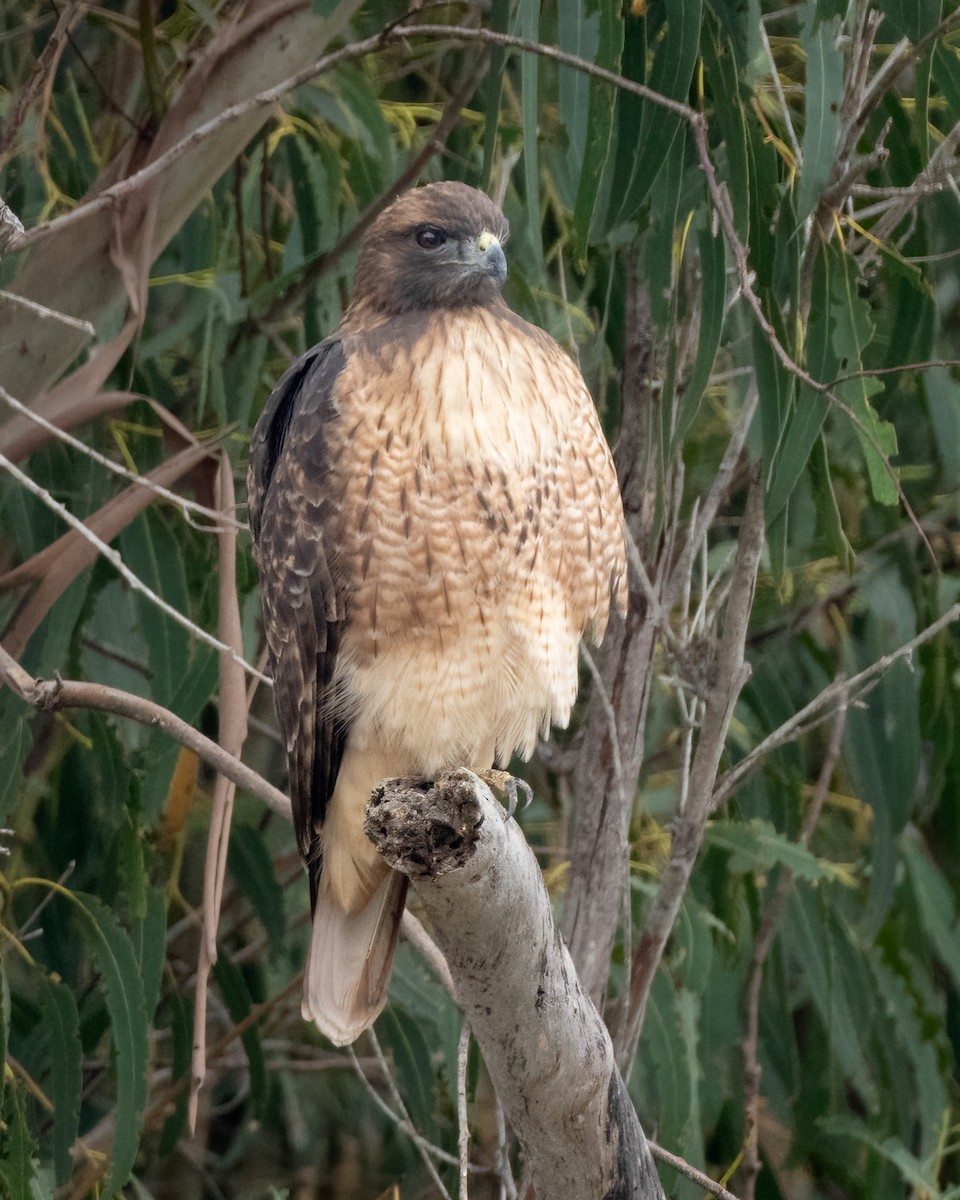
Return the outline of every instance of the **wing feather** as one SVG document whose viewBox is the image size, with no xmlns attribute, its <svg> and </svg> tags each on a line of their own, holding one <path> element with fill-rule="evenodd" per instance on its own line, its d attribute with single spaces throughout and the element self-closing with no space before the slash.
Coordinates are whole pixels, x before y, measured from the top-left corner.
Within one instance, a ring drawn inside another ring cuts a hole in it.
<svg viewBox="0 0 960 1200">
<path fill-rule="evenodd" d="M 321 869 L 320 831 L 338 774 L 349 725 L 331 696 L 341 632 L 345 618 L 344 589 L 338 583 L 334 551 L 338 543 L 339 499 L 331 470 L 329 439 L 331 424 L 339 419 L 334 389 L 346 360 L 338 337 L 319 344 L 290 367 L 269 398 L 252 436 L 248 488 L 249 510 L 278 719 L 289 762 L 291 799 L 299 848 L 309 867 L 312 898 L 315 902 Z"/>
</svg>

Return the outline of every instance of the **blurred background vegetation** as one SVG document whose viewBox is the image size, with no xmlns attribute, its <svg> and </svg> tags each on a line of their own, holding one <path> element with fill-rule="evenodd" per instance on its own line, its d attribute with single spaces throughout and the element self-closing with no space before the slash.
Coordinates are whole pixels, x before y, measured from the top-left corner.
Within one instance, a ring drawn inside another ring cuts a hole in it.
<svg viewBox="0 0 960 1200">
<path fill-rule="evenodd" d="M 643 473 L 643 557 L 652 580 L 678 550 L 738 430 L 746 436 L 679 604 L 664 616 L 631 821 L 630 906 L 611 959 L 606 1002 L 613 1023 L 682 801 L 752 463 L 762 472 L 768 538 L 746 646 L 752 673 L 735 710 L 720 771 L 729 771 L 829 685 L 898 650 L 950 609 L 960 594 L 960 391 L 955 364 L 960 313 L 960 21 L 951 0 L 631 0 L 514 0 L 427 6 L 408 19 L 403 3 L 337 0 L 0 0 L 0 193 L 28 230 L 0 266 L 0 452 L 47 495 L 0 469 L 0 624 L 3 646 L 33 675 L 103 682 L 155 701 L 217 738 L 218 652 L 157 605 L 156 599 L 216 635 L 221 571 L 210 521 L 112 475 L 84 447 L 210 507 L 222 455 L 242 482 L 250 427 L 289 360 L 339 324 L 363 226 L 403 185 L 454 177 L 499 193 L 512 226 L 506 299 L 576 354 L 614 443 L 628 385 L 646 396 L 643 454 L 620 471 Z M 430 1197 L 439 1194 L 407 1129 L 440 1147 L 439 1178 L 456 1195 L 458 1012 L 416 952 L 401 945 L 389 1008 L 355 1058 L 329 1047 L 298 1013 L 309 900 L 289 826 L 250 794 L 238 794 L 209 1016 L 208 1073 L 195 1139 L 185 1129 L 200 898 L 213 773 L 165 733 L 94 710 L 42 713 L 0 690 L 0 822 L 8 827 L 2 866 L 0 1169 L 7 1195 Z M 790 740 L 758 756 L 713 816 L 650 996 L 629 1086 L 645 1129 L 668 1149 L 749 1197 L 960 1197 L 957 1054 L 960 1049 L 960 746 L 957 735 L 960 640 L 950 623 L 842 702 L 840 691 Z M 576 802 L 576 728 L 524 769 L 537 797 L 520 818 L 562 906 Z M 163 171 L 69 224 L 63 218 L 167 151 L 199 124 L 399 20 L 451 27 L 350 51 L 193 143 Z M 548 57 L 456 38 L 457 26 L 512 33 L 576 55 L 705 114 L 705 164 L 689 119 Z M 468 1069 L 476 1197 L 512 1194 L 497 1171 L 497 1108 L 475 1052 Z M 267 688 L 254 695 L 244 759 L 281 787 L 284 770 Z M 260 656 L 255 575 L 243 533 L 236 572 L 246 659 Z M 49 507 L 48 496 L 99 531 L 154 596 L 138 591 Z M 70 446 L 14 411 L 12 396 L 84 443 Z M 666 1190 L 691 1197 L 701 1189 L 663 1167 Z M 757 1104 L 748 1065 L 762 1068 Z"/>
</svg>

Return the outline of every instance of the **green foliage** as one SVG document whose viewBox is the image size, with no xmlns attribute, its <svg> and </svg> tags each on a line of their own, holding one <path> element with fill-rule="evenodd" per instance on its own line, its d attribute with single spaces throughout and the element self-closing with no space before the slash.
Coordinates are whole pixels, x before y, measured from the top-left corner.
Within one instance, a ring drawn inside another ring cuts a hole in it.
<svg viewBox="0 0 960 1200">
<path fill-rule="evenodd" d="M 82 1081 L 79 1017 L 75 1000 L 70 990 L 49 976 L 42 983 L 41 1018 L 49 1039 L 50 1083 L 50 1096 L 53 1106 L 53 1158 L 57 1183 L 62 1184 L 68 1180 L 72 1172 L 71 1150 L 78 1131 Z"/>
<path fill-rule="evenodd" d="M 452 176 L 502 192 L 512 229 L 507 301 L 577 354 L 612 441 L 637 389 L 646 397 L 643 462 L 624 466 L 649 528 L 639 549 L 651 575 L 672 566 L 756 388 L 758 405 L 680 611 L 670 614 L 644 730 L 645 759 L 631 831 L 631 930 L 643 929 L 688 768 L 686 735 L 712 677 L 710 655 L 746 495 L 747 459 L 763 477 L 767 545 L 746 647 L 752 675 L 737 704 L 721 770 L 735 766 L 831 683 L 897 651 L 960 597 L 960 387 L 954 363 L 959 314 L 955 137 L 960 114 L 960 14 L 953 0 L 876 2 L 497 0 L 471 17 L 488 28 L 546 42 L 703 114 L 714 192 L 685 116 L 548 57 L 430 37 L 386 44 L 288 92 L 197 196 L 171 171 L 164 231 L 141 279 L 119 233 L 90 265 L 91 225 L 76 224 L 45 303 L 82 276 L 100 344 L 116 349 L 114 371 L 90 395 L 123 394 L 112 408 L 70 423 L 85 444 L 207 506 L 213 504 L 213 459 L 199 453 L 180 471 L 176 456 L 214 433 L 241 481 L 250 431 L 270 388 L 296 354 L 337 326 L 351 285 L 357 221 L 418 161 L 418 182 Z M 371 1099 L 347 1053 L 333 1051 L 300 1019 L 297 983 L 306 952 L 307 891 L 289 828 L 241 793 L 232 831 L 196 1148 L 186 1130 L 198 916 L 213 777 L 163 731 L 90 709 L 37 713 L 0 690 L 0 824 L 5 825 L 0 940 L 0 1179 L 7 1195 L 302 1195 L 319 1172 L 331 1198 L 433 1194 L 408 1134 Z M 748 1134 L 744 1105 L 745 1002 L 759 932 L 783 880 L 790 884 L 759 986 L 757 1057 L 762 1068 L 757 1193 L 763 1197 L 960 1197 L 960 852 L 957 628 L 954 624 L 880 673 L 851 703 L 836 762 L 829 762 L 832 713 L 761 756 L 710 825 L 652 992 L 629 1090 L 658 1142 L 719 1178 L 738 1167 Z M 139 161 L 202 56 L 213 52 L 244 6 L 178 2 L 83 9 L 54 62 L 41 57 L 57 18 L 42 0 L 0 0 L 0 192 L 28 228 L 65 213 Z M 0 633 L 30 673 L 95 681 L 151 700 L 216 738 L 218 653 L 70 539 L 57 515 L 0 472 Z M 161 499 L 148 504 L 76 448 L 45 440 L 20 465 L 78 518 L 108 521 L 104 535 L 148 588 L 197 626 L 216 632 L 220 562 L 208 523 Z M 399 947 L 390 1006 L 376 1028 L 407 1114 L 422 1135 L 456 1160 L 458 1015 L 451 999 L 410 946 Z M 554 760 L 530 768 L 539 802 L 523 820 L 552 868 L 569 857 L 569 791 Z M 409 3 L 313 3 L 346 45 L 406 16 Z M 284 768 L 268 695 L 257 694 L 244 759 L 282 785 Z M 469 1078 L 476 1158 L 496 1158 L 496 1116 L 486 1073 L 471 1059 Z M 255 572 L 242 534 L 237 579 L 246 658 L 259 656 Z M 0 383 L 34 359 L 33 341 L 9 338 L 0 308 Z M 620 946 L 610 970 L 609 1013 L 615 1024 L 634 946 Z M 147 303 L 136 338 L 113 344 L 141 281 Z M 381 1100 L 397 1109 L 371 1045 L 356 1051 Z M 127 287 L 104 299 L 95 290 L 108 262 L 123 263 Z M 65 334 L 55 375 L 91 365 Z M 17 287 L 31 256 L 6 255 L 0 285 Z M 472 79 L 473 89 L 436 146 L 443 111 Z M 265 31 L 255 49 L 266 71 L 283 39 Z M 665 1169 L 670 1194 L 694 1197 L 697 1187 Z M 451 5 L 423 18 L 457 26 L 465 14 Z M 745 254 L 742 262 L 716 207 L 719 194 Z M 824 807 L 809 838 L 801 832 L 814 797 Z M 442 1157 L 437 1169 L 453 1194 L 458 1170 Z M 475 1176 L 470 1196 L 497 1195 L 487 1176 Z M 55 383 L 37 374 L 29 403 Z"/>
</svg>

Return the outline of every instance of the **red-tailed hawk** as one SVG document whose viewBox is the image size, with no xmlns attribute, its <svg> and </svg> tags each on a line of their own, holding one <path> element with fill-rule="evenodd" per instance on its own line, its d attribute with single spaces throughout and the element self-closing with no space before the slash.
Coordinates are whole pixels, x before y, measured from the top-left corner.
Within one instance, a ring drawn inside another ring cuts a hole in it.
<svg viewBox="0 0 960 1200">
<path fill-rule="evenodd" d="M 578 645 L 584 633 L 601 638 L 612 600 L 623 610 L 626 594 L 623 520 L 615 470 L 589 393 L 577 367 L 549 335 L 518 317 L 504 302 L 506 219 L 485 195 L 461 183 L 425 185 L 398 198 L 372 225 L 359 252 L 354 295 L 339 331 L 306 353 L 287 371 L 268 401 L 253 435 L 248 485 L 250 513 L 280 728 L 289 758 L 292 803 L 299 846 L 309 871 L 314 915 L 302 1010 L 334 1043 L 347 1044 L 372 1023 L 384 1005 L 407 882 L 387 868 L 363 833 L 364 808 L 374 786 L 387 776 L 433 776 L 458 765 L 482 771 L 533 752 L 538 734 L 567 723 L 578 687 Z"/>
</svg>

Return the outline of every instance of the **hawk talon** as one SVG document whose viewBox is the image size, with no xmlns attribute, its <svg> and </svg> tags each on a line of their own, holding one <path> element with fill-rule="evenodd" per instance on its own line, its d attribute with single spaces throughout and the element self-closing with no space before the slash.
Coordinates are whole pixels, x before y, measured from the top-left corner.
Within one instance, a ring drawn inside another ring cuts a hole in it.
<svg viewBox="0 0 960 1200">
<path fill-rule="evenodd" d="M 497 769 L 475 772 L 488 786 L 505 808 L 504 820 L 514 817 L 518 804 L 518 791 L 523 791 L 525 797 L 524 808 L 528 807 L 533 799 L 533 791 L 529 784 L 526 780 L 512 776 L 509 772 Z"/>
</svg>

